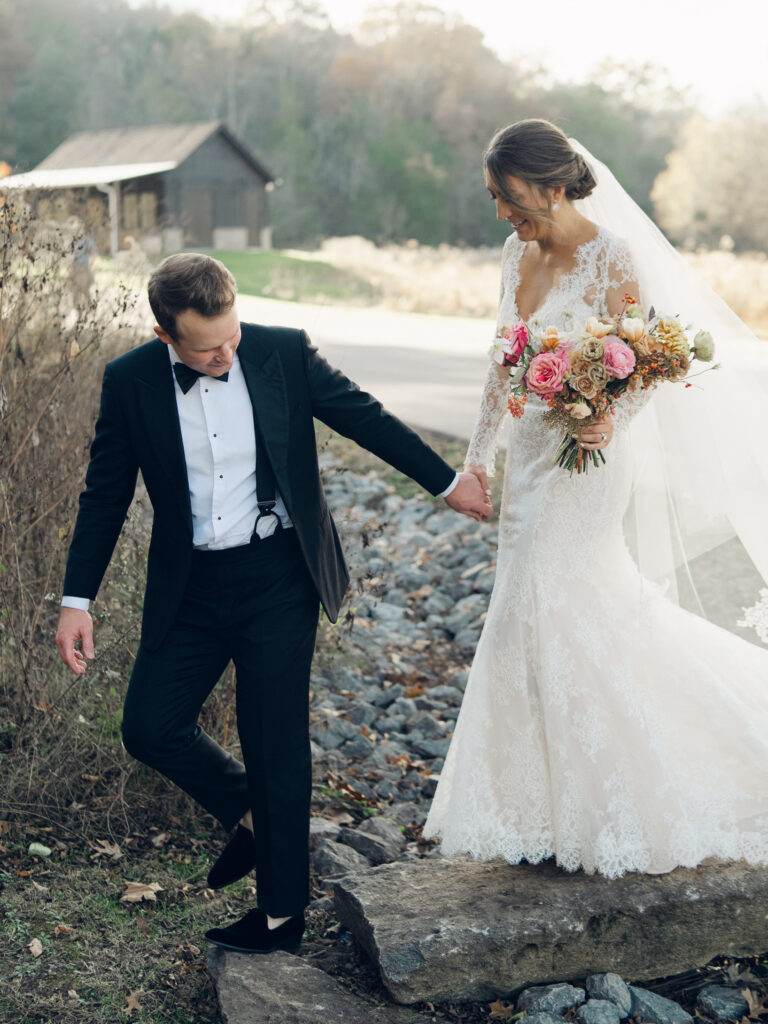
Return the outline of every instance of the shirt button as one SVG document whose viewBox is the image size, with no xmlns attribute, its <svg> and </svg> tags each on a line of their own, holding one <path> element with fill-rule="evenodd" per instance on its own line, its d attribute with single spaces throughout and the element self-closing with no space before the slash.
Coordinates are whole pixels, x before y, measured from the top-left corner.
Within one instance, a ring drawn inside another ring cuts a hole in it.
<svg viewBox="0 0 768 1024">
<path fill-rule="evenodd" d="M 217 517 L 218 521 L 221 521 L 221 516 L 219 516 Z"/>
<path fill-rule="evenodd" d="M 217 437 L 217 435 L 215 432 L 212 436 L 215 438 Z"/>
<path fill-rule="evenodd" d="M 223 479 L 223 475 L 221 473 L 219 476 L 219 479 Z"/>
</svg>

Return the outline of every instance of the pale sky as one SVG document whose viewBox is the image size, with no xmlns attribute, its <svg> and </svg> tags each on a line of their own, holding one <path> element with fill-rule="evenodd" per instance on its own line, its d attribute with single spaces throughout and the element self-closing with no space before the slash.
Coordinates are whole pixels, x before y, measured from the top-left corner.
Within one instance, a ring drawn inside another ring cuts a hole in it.
<svg viewBox="0 0 768 1024">
<path fill-rule="evenodd" d="M 638 63 L 652 61 L 669 69 L 674 84 L 692 87 L 692 97 L 706 113 L 717 115 L 736 103 L 759 97 L 768 104 L 768 4 L 763 0 L 638 0 L 631 4 L 617 0 L 548 0 L 515 4 L 514 0 L 433 0 L 432 5 L 456 14 L 483 31 L 487 44 L 506 60 L 518 60 L 526 66 L 544 64 L 557 79 L 572 80 L 589 77 L 589 70 L 608 58 Z M 174 10 L 192 10 L 212 19 L 235 22 L 246 15 L 249 0 L 160 0 Z M 363 0 L 319 0 L 337 30 L 353 31 L 369 5 Z M 140 6 L 142 0 L 133 0 L 134 6 Z"/>
</svg>

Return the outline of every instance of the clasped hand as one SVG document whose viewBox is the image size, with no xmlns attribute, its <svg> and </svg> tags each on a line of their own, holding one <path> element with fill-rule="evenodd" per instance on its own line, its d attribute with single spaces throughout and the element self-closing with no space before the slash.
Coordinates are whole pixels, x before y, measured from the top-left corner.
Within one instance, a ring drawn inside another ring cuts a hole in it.
<svg viewBox="0 0 768 1024">
<path fill-rule="evenodd" d="M 453 509 L 478 521 L 486 520 L 491 514 L 493 510 L 486 481 L 484 486 L 475 472 L 469 471 L 459 474 L 459 481 L 454 489 L 445 499 L 448 505 Z"/>
</svg>

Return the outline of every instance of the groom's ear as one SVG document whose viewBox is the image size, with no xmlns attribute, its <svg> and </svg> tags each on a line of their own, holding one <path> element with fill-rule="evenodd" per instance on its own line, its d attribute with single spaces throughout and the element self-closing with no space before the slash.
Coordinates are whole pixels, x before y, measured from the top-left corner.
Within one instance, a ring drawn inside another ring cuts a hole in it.
<svg viewBox="0 0 768 1024">
<path fill-rule="evenodd" d="M 157 337 L 163 342 L 168 345 L 172 344 L 173 340 L 167 332 L 163 330 L 160 326 L 156 324 L 153 329 Z"/>
</svg>

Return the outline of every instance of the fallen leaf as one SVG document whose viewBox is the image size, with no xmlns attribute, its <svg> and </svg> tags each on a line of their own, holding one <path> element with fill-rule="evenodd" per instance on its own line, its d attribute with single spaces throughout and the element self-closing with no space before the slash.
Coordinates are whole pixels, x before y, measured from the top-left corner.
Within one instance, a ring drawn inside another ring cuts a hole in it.
<svg viewBox="0 0 768 1024">
<path fill-rule="evenodd" d="M 63 925 L 57 925 L 54 930 L 54 936 L 58 937 L 63 934 L 68 934 L 73 932 L 73 928 Z"/>
<path fill-rule="evenodd" d="M 513 1004 L 502 999 L 499 999 L 489 1005 L 489 1018 L 499 1020 L 513 1020 L 517 1015 Z"/>
<path fill-rule="evenodd" d="M 167 843 L 170 837 L 170 833 L 166 832 L 161 832 L 151 838 L 151 842 L 154 847 L 158 848 L 162 847 L 165 843 Z"/>
<path fill-rule="evenodd" d="M 147 900 L 155 901 L 157 892 L 163 891 L 161 887 L 158 883 L 154 882 L 147 884 L 138 882 L 124 881 L 123 886 L 124 892 L 119 901 L 131 903 Z"/>
<path fill-rule="evenodd" d="M 141 1004 L 139 1003 L 137 993 L 130 989 L 126 999 L 126 1003 L 121 1012 L 129 1017 L 135 1011 L 140 1012 L 142 1008 Z"/>
<path fill-rule="evenodd" d="M 70 364 L 74 362 L 80 352 L 80 347 L 74 338 L 71 342 L 69 349 L 68 360 Z"/>
<path fill-rule="evenodd" d="M 109 842 L 109 840 L 102 839 L 97 841 L 96 845 L 91 847 L 95 851 L 91 856 L 90 860 L 95 860 L 102 856 L 108 856 L 111 860 L 116 861 L 123 857 L 123 852 L 119 845 Z"/>
<path fill-rule="evenodd" d="M 75 1000 L 79 999 L 79 996 L 76 990 L 72 989 L 70 989 L 67 993 L 68 997 Z"/>
<path fill-rule="evenodd" d="M 31 878 L 32 884 L 37 891 L 44 892 L 48 892 L 48 887 L 40 884 Z"/>
<path fill-rule="evenodd" d="M 28 848 L 28 853 L 33 856 L 37 856 L 45 858 L 50 856 L 52 852 L 51 848 L 39 842 L 31 842 Z"/>
<path fill-rule="evenodd" d="M 42 954 L 43 950 L 42 944 L 39 938 L 35 938 L 28 944 L 28 948 L 33 957 L 37 958 Z"/>
</svg>

